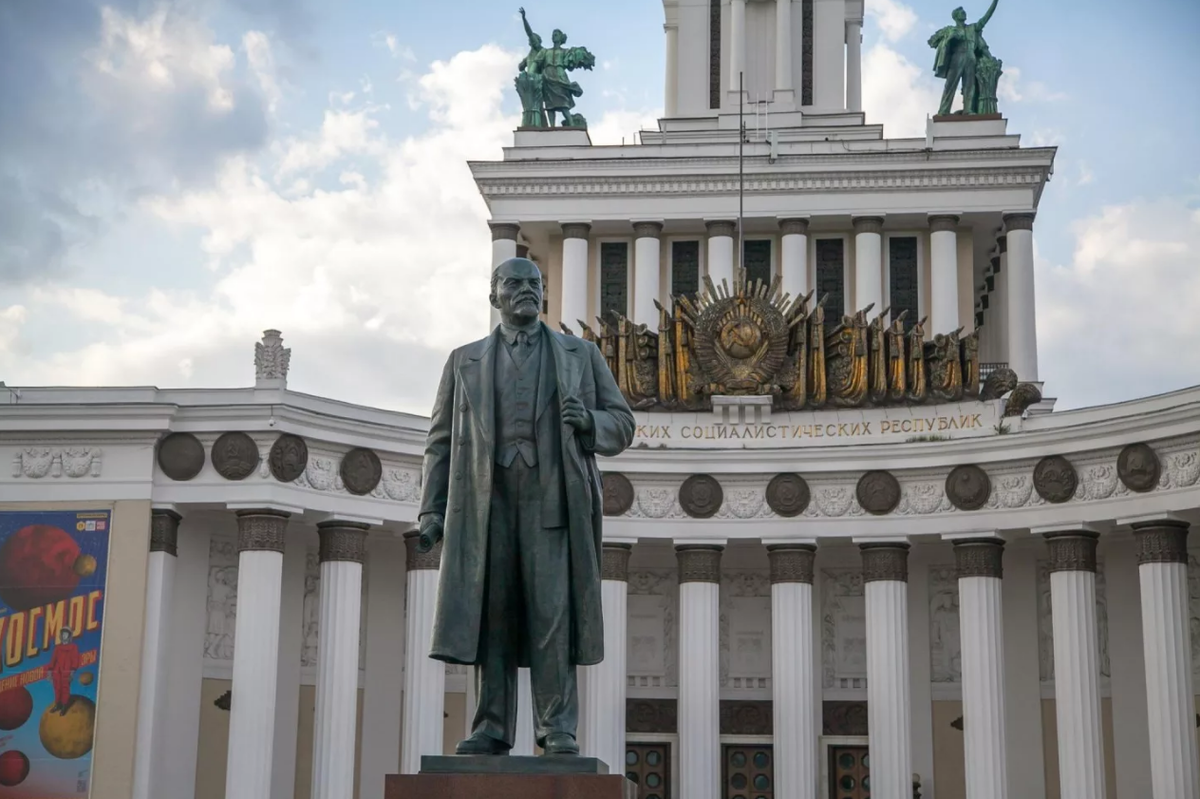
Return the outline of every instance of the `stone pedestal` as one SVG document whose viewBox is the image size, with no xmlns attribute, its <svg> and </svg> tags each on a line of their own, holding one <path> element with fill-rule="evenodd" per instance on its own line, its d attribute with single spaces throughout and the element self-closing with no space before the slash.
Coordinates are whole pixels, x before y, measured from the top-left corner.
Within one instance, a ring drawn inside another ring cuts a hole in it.
<svg viewBox="0 0 1200 799">
<path fill-rule="evenodd" d="M 621 775 L 609 775 L 607 764 L 595 758 L 558 756 L 529 757 L 507 756 L 435 756 L 422 758 L 420 775 L 389 775 L 386 780 L 384 799 L 545 799 L 638 799 L 638 786 Z"/>
</svg>

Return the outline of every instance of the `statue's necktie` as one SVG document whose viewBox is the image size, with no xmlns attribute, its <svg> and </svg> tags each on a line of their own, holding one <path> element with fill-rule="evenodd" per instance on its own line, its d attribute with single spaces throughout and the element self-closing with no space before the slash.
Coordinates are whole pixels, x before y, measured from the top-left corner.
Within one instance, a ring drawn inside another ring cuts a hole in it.
<svg viewBox="0 0 1200 799">
<path fill-rule="evenodd" d="M 524 331 L 517 331 L 515 338 L 515 345 L 512 352 L 512 356 L 516 364 L 520 366 L 526 361 L 531 349 L 531 344 L 528 333 Z"/>
</svg>

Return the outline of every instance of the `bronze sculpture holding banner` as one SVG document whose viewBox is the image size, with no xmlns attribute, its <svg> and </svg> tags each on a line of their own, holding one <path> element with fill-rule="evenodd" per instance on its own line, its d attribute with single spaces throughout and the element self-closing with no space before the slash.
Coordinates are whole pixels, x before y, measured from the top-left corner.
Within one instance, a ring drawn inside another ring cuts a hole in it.
<svg viewBox="0 0 1200 799">
<path fill-rule="evenodd" d="M 541 36 L 533 31 L 526 17 L 525 10 L 521 7 L 520 12 L 530 48 L 529 54 L 518 65 L 519 74 L 514 81 L 523 109 L 521 128 L 554 128 L 557 114 L 561 114 L 561 128 L 587 128 L 586 119 L 580 114 L 571 113 L 576 99 L 584 93 L 578 83 L 570 80 L 568 72 L 576 69 L 593 70 L 596 58 L 584 47 L 566 48 L 567 35 L 557 28 L 553 31 L 551 48 L 544 48 Z"/>
<path fill-rule="evenodd" d="M 957 113 L 965 116 L 997 114 L 997 85 L 1001 72 L 1002 62 L 992 56 L 982 33 L 996 9 L 998 0 L 993 0 L 982 18 L 975 23 L 968 24 L 965 10 L 960 6 L 951 13 L 955 24 L 938 30 L 927 42 L 936 52 L 934 71 L 936 76 L 946 81 L 937 116 L 949 116 L 961 83 L 963 109 Z"/>
<path fill-rule="evenodd" d="M 516 257 L 499 265 L 492 274 L 491 304 L 500 310 L 501 323 L 488 337 L 454 350 L 447 363 L 435 399 L 424 459 L 419 548 L 425 552 L 443 541 L 431 657 L 448 663 L 474 665 L 478 700 L 470 736 L 456 747 L 459 755 L 507 755 L 514 743 L 517 715 L 517 667 L 530 666 L 536 741 L 547 755 L 577 755 L 578 702 L 575 667 L 599 663 L 604 657 L 601 599 L 601 531 L 603 492 L 595 455 L 615 456 L 630 445 L 635 430 L 632 413 L 595 343 L 549 330 L 539 319 L 543 290 L 540 270 L 532 261 Z"/>
</svg>

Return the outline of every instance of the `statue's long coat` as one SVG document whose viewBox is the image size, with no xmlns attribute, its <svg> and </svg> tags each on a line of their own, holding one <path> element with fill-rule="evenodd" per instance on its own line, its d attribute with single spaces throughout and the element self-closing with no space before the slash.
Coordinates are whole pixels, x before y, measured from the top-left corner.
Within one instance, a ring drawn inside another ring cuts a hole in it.
<svg viewBox="0 0 1200 799">
<path fill-rule="evenodd" d="M 421 514 L 438 513 L 444 515 L 444 534 L 431 657 L 451 663 L 477 663 L 485 593 L 490 502 L 495 458 L 495 352 L 502 346 L 499 327 L 488 337 L 455 350 L 448 360 L 436 396 L 424 461 Z M 542 322 L 543 345 L 551 356 L 543 362 L 536 402 L 536 431 L 539 469 L 563 468 L 570 553 L 570 586 L 572 631 L 571 656 L 576 665 L 593 665 L 603 660 L 603 626 L 601 604 L 601 530 L 603 495 L 595 454 L 614 456 L 630 445 L 634 431 L 634 419 L 598 348 L 589 342 L 552 331 Z M 560 401 L 565 396 L 576 396 L 591 412 L 595 429 L 585 436 L 561 420 Z"/>
</svg>

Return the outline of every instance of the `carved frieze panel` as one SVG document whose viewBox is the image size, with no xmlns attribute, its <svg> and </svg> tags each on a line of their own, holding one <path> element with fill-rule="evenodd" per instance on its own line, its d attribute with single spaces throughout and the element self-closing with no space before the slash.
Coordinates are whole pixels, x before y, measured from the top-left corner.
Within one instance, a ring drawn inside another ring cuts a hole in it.
<svg viewBox="0 0 1200 799">
<path fill-rule="evenodd" d="M 318 549 L 311 549 L 306 553 L 304 598 L 302 605 L 301 664 L 302 668 L 316 668 L 318 661 L 320 634 L 320 561 Z M 363 568 L 362 573 L 361 604 L 359 646 L 359 669 L 365 669 L 367 605 L 367 569 Z"/>
<path fill-rule="evenodd" d="M 1040 679 L 1044 682 L 1054 682 L 1054 657 L 1053 646 L 1054 634 L 1052 617 L 1051 572 L 1049 560 L 1039 560 L 1037 566 L 1038 611 L 1039 623 L 1039 653 Z M 1108 640 L 1108 623 L 1105 566 L 1103 560 L 1097 560 L 1096 583 L 1097 619 L 1100 662 L 1100 675 L 1104 680 L 1111 676 Z"/>
<path fill-rule="evenodd" d="M 100 477 L 103 459 L 103 450 L 98 447 L 72 446 L 70 447 L 26 447 L 18 449 L 14 456 L 12 477 L 19 478 L 41 479 L 45 477 L 62 478 Z"/>
<path fill-rule="evenodd" d="M 233 656 L 237 598 L 238 574 L 238 555 L 236 541 L 232 538 L 213 537 L 210 541 L 208 568 L 207 615 L 204 649 L 204 657 L 209 660 L 222 661 L 232 661 Z"/>
<path fill-rule="evenodd" d="M 628 584 L 627 683 L 630 688 L 651 688 L 672 687 L 678 684 L 677 654 L 678 650 L 678 590 L 677 571 L 672 569 L 653 570 L 630 570 Z"/>
<path fill-rule="evenodd" d="M 628 698 L 626 702 L 626 732 L 639 733 L 671 734 L 678 732 L 677 713 L 677 700 L 668 698 L 656 699 L 640 699 Z"/>
<path fill-rule="evenodd" d="M 720 682 L 723 687 L 744 690 L 764 690 L 770 687 L 771 665 L 771 614 L 770 581 L 768 572 L 731 570 L 722 572 L 721 578 L 719 635 L 720 641 Z"/>
<path fill-rule="evenodd" d="M 930 607 L 930 650 L 932 683 L 961 684 L 961 645 L 958 583 L 956 565 L 930 566 L 928 587 Z"/>
<path fill-rule="evenodd" d="M 861 570 L 854 568 L 830 568 L 821 570 L 822 666 L 822 685 L 830 689 L 865 689 L 867 678 L 865 600 Z"/>
<path fill-rule="evenodd" d="M 866 702 L 858 701 L 823 701 L 822 706 L 822 734 L 832 736 L 868 736 L 868 715 Z"/>
<path fill-rule="evenodd" d="M 719 730 L 721 735 L 745 735 L 768 736 L 773 734 L 773 709 L 771 701 L 751 700 L 721 700 L 719 704 Z"/>
</svg>

